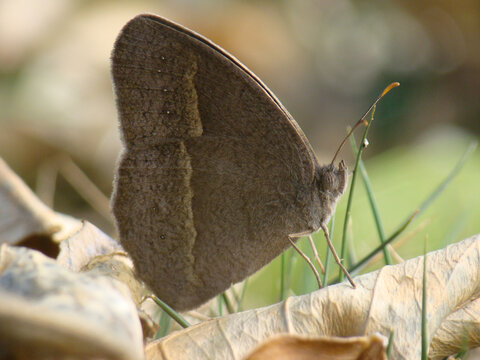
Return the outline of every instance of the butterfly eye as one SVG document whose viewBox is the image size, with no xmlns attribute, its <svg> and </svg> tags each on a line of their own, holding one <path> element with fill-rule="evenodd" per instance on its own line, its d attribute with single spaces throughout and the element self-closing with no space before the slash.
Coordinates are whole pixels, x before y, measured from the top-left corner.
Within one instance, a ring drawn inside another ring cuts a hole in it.
<svg viewBox="0 0 480 360">
<path fill-rule="evenodd" d="M 333 173 L 329 173 L 328 175 L 330 186 L 330 190 L 334 191 L 337 190 L 338 186 L 338 180 L 336 176 L 337 175 Z"/>
<path fill-rule="evenodd" d="M 325 192 L 330 191 L 334 191 L 336 187 L 337 183 L 335 174 L 334 173 L 330 171 L 326 171 L 321 175 L 320 182 L 320 190 Z"/>
</svg>

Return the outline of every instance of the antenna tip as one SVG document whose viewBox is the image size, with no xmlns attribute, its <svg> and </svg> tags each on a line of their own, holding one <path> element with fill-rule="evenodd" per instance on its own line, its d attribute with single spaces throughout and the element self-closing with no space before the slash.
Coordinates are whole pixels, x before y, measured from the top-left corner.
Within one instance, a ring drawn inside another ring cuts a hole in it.
<svg viewBox="0 0 480 360">
<path fill-rule="evenodd" d="M 398 82 L 394 82 L 390 84 L 385 88 L 380 96 L 380 98 L 384 96 L 386 94 L 391 90 L 396 87 L 400 86 L 400 83 Z"/>
</svg>

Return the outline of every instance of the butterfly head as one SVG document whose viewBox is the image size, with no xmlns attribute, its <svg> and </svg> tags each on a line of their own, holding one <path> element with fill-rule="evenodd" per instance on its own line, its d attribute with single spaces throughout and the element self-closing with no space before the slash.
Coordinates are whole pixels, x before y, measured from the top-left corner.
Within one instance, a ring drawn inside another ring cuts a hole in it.
<svg viewBox="0 0 480 360">
<path fill-rule="evenodd" d="M 346 186 L 348 175 L 346 166 L 343 160 L 336 166 L 332 164 L 319 168 L 316 175 L 320 192 L 326 193 L 334 197 L 338 197 L 344 193 Z"/>
<path fill-rule="evenodd" d="M 321 218 L 322 223 L 327 223 L 335 208 L 336 203 L 340 196 L 345 192 L 348 176 L 348 171 L 343 159 L 336 167 L 333 163 L 325 166 L 318 167 L 315 176 L 316 183 L 318 188 L 322 211 Z"/>
</svg>

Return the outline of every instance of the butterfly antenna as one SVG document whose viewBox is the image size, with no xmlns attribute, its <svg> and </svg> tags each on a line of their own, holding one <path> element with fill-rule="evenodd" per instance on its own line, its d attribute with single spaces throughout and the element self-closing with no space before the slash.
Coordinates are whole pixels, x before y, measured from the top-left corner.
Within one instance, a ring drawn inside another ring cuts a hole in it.
<svg viewBox="0 0 480 360">
<path fill-rule="evenodd" d="M 400 83 L 398 82 L 394 82 L 390 84 L 389 84 L 375 100 L 369 108 L 361 118 L 355 124 L 351 129 L 343 140 L 335 153 L 333 158 L 331 162 L 331 166 L 333 164 L 336 158 L 346 141 L 357 127 L 361 125 L 362 123 L 366 126 L 367 125 L 367 121 L 365 120 L 367 116 L 373 108 L 380 100 L 382 98 L 391 90 L 396 87 L 400 85 Z"/>
</svg>

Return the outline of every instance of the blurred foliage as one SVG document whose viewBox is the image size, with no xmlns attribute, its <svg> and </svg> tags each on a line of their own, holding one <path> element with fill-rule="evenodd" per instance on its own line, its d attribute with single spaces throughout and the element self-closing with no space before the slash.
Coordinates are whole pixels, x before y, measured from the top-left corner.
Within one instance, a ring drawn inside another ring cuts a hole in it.
<svg viewBox="0 0 480 360">
<path fill-rule="evenodd" d="M 392 231 L 423 199 L 451 169 L 469 141 L 480 134 L 480 40 L 480 4 L 479 0 L 367 1 L 332 0 L 322 1 L 293 0 L 273 1 L 182 0 L 172 1 L 0 0 L 0 155 L 56 210 L 92 221 L 107 232 L 113 233 L 112 221 L 98 214 L 62 176 L 55 178 L 57 155 L 69 154 L 108 198 L 110 193 L 116 159 L 121 148 L 109 72 L 109 58 L 115 37 L 123 25 L 138 13 L 151 12 L 170 18 L 208 37 L 236 56 L 259 76 L 275 93 L 304 129 L 320 159 L 328 161 L 344 134 L 346 126 L 358 119 L 381 89 L 394 80 L 403 84 L 381 101 L 370 136 L 371 146 L 365 154 L 366 158 L 376 155 L 366 162 L 387 231 Z M 403 256 L 410 257 L 423 253 L 422 240 L 428 232 L 431 246 L 440 247 L 480 231 L 479 195 L 480 163 L 477 151 L 460 175 L 439 200 L 408 229 L 413 229 L 427 218 L 432 221 L 397 251 Z M 363 189 L 359 185 L 358 199 L 354 199 L 353 244 L 357 258 L 378 244 Z M 255 276 L 247 293 L 248 307 L 275 301 L 278 294 L 277 269 L 280 265 L 276 262 Z M 293 288 L 298 294 L 313 290 L 315 281 L 297 260 L 292 268 L 297 280 Z M 342 155 L 351 165 L 353 156 L 344 148 Z M 265 293 L 264 298 L 252 298 L 251 294 Z M 324 250 L 323 239 L 316 239 Z"/>
</svg>

